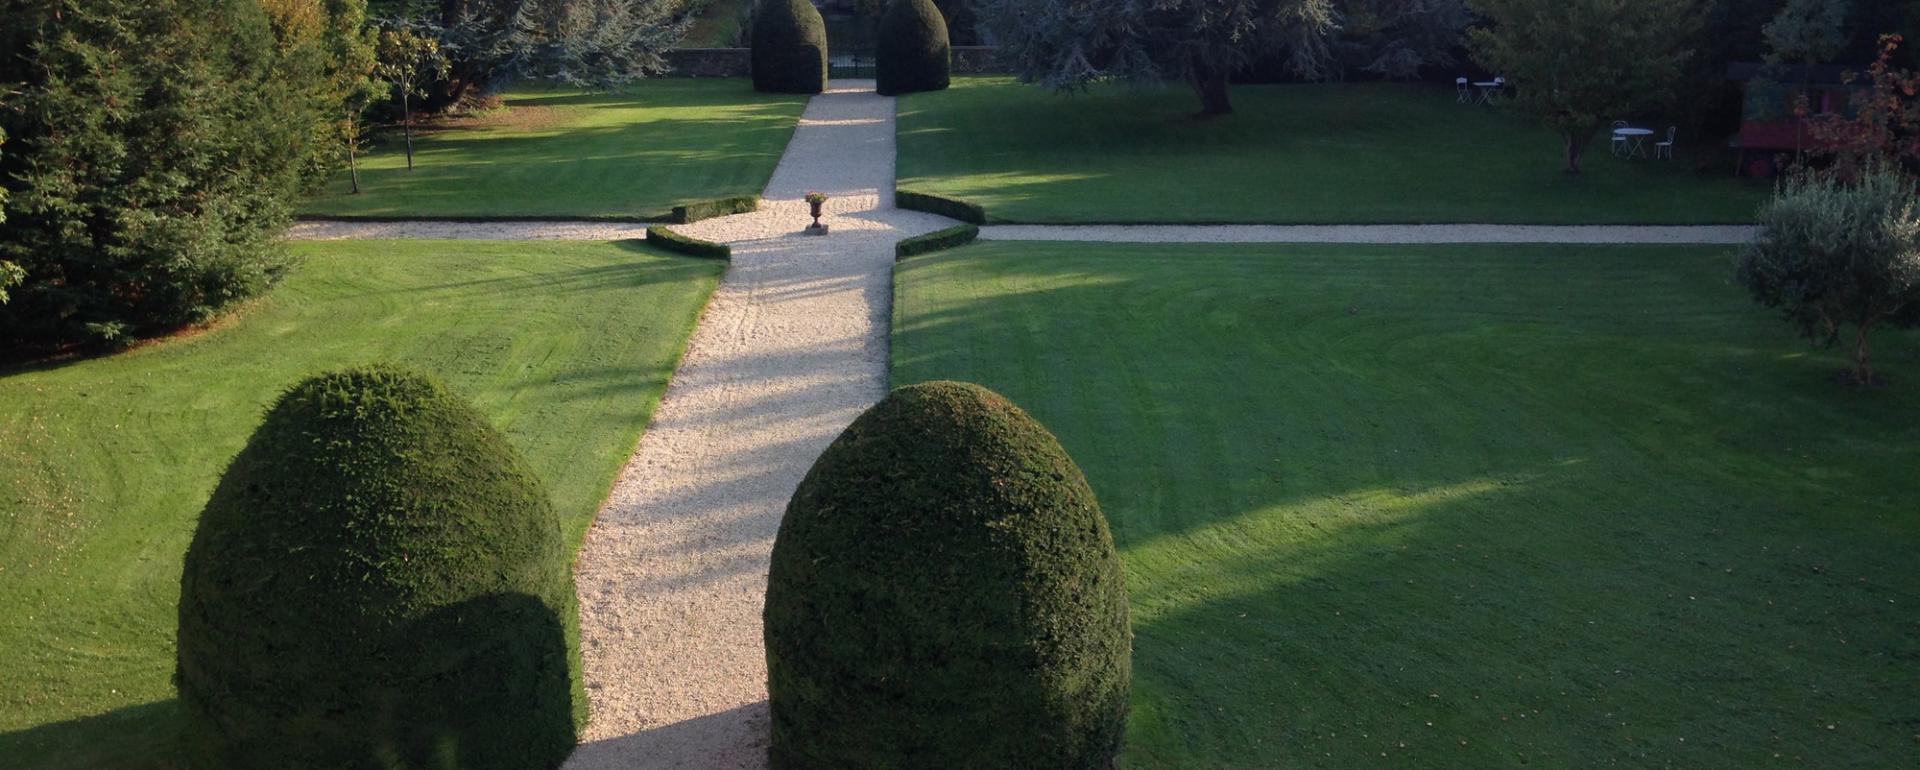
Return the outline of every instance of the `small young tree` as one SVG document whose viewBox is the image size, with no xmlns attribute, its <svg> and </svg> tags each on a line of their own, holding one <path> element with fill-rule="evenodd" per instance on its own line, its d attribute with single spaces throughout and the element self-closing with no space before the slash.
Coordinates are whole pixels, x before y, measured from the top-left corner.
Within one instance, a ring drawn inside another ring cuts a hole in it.
<svg viewBox="0 0 1920 770">
<path fill-rule="evenodd" d="M 399 25 L 381 31 L 379 39 L 377 72 L 399 96 L 403 108 L 402 120 L 407 168 L 413 170 L 413 98 L 424 95 L 428 86 L 447 75 L 448 64 L 435 37 L 418 33 L 411 26 Z"/>
<path fill-rule="evenodd" d="M 1760 215 L 1761 235 L 1739 256 L 1736 277 L 1762 305 L 1779 308 L 1809 341 L 1825 346 L 1836 345 L 1851 326 L 1854 364 L 1850 379 L 1862 385 L 1875 383 L 1868 333 L 1879 327 L 1910 328 L 1920 325 L 1920 204 L 1916 204 L 1913 179 L 1889 169 L 1873 169 L 1851 185 L 1829 174 L 1799 176 L 1788 180 Z"/>
<path fill-rule="evenodd" d="M 1668 98 L 1692 52 L 1683 46 L 1697 23 L 1693 0 L 1473 0 L 1473 6 L 1487 23 L 1470 31 L 1469 50 L 1477 63 L 1512 80 L 1521 107 L 1539 117 L 1563 138 L 1566 172 L 1579 173 L 1582 153 L 1604 120 L 1634 113 Z"/>
<path fill-rule="evenodd" d="M 1290 70 L 1306 78 L 1322 75 L 1332 60 L 1326 35 L 1335 27 L 1335 14 L 1331 0 L 1121 0 L 1111 3 L 1090 3 L 1083 0 L 976 0 L 978 14 L 999 40 L 1001 54 L 1023 81 L 1069 90 L 1103 79 L 1155 82 L 1171 78 L 1188 84 L 1200 99 L 1203 117 L 1232 113 L 1229 78 L 1257 58 L 1283 50 Z"/>
</svg>

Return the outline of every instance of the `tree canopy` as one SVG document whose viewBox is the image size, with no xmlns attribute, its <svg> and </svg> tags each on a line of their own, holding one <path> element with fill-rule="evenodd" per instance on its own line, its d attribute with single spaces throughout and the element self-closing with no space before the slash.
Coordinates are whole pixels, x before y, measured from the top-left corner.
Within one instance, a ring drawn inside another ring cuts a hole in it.
<svg viewBox="0 0 1920 770">
<path fill-rule="evenodd" d="M 0 34 L 0 79 L 9 89 L 0 123 L 10 142 L 0 162 L 0 181 L 9 191 L 0 243 L 0 281 L 16 281 L 0 311 L 0 356 L 29 357 L 88 345 L 114 344 L 212 318 L 228 305 L 262 291 L 288 264 L 276 240 L 296 194 L 330 169 L 340 147 L 327 139 L 341 89 L 352 86 L 335 31 L 352 31 L 357 3 L 331 0 L 188 0 L 159 4 L 136 0 L 34 0 L 10 3 Z"/>
<path fill-rule="evenodd" d="M 1143 81 L 1176 80 L 1190 84 L 1202 102 L 1202 114 L 1217 115 L 1233 111 L 1228 91 L 1229 78 L 1258 58 L 1279 51 L 1289 70 L 1305 78 L 1324 75 L 1331 61 L 1328 36 L 1337 18 L 1331 0 L 1120 0 L 1108 3 L 1085 0 L 977 0 L 978 15 L 999 39 L 1003 56 L 1024 81 L 1071 89 L 1103 78 Z"/>
<path fill-rule="evenodd" d="M 1854 366 L 1850 378 L 1859 385 L 1876 383 L 1869 341 L 1870 332 L 1880 327 L 1909 328 L 1920 326 L 1920 203 L 1916 203 L 1914 179 L 1895 171 L 1879 168 L 1850 184 L 1833 175 L 1804 175 L 1789 180 L 1760 214 L 1761 234 L 1740 255 L 1736 277 L 1760 304 L 1779 309 L 1810 342 L 1831 347 L 1851 328 Z"/>
<path fill-rule="evenodd" d="M 439 0 L 387 4 L 410 21 L 431 26 L 450 62 L 449 72 L 437 89 L 430 107 L 448 107 L 505 77 L 529 78 L 576 86 L 614 88 L 665 70 L 664 52 L 679 42 L 692 22 L 679 0 Z"/>
<path fill-rule="evenodd" d="M 1509 79 L 1523 108 L 1540 118 L 1563 138 L 1566 171 L 1578 174 L 1583 151 L 1603 121 L 1621 118 L 1663 101 L 1675 88 L 1692 53 L 1684 46 L 1698 22 L 1693 0 L 1474 0 L 1473 6 L 1487 23 L 1470 31 L 1469 48 L 1477 64 Z"/>
</svg>

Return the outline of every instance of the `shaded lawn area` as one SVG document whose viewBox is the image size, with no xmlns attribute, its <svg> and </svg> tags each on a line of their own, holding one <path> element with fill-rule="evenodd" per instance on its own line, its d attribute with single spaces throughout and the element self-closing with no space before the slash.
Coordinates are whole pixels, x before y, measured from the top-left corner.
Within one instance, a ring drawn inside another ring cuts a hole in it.
<svg viewBox="0 0 1920 770">
<path fill-rule="evenodd" d="M 1731 286 L 1725 250 L 1664 247 L 1412 247 L 1154 246 L 988 243 L 902 263 L 897 279 L 894 383 L 963 378 L 1003 391 L 1054 429 L 1088 474 L 1113 525 L 1129 581 L 1137 648 L 1128 768 L 1920 767 L 1920 576 L 1910 566 L 1919 539 L 1920 335 L 1882 335 L 1892 387 L 1864 391 L 1829 384 L 1843 358 L 1805 349 L 1784 324 Z"/>
<path fill-rule="evenodd" d="M 37 370 L 0 372 L 0 651 L 6 651 L 0 712 L 0 764 L 10 768 L 170 768 L 180 766 L 176 740 L 180 717 L 171 681 L 181 561 L 202 508 L 220 473 L 280 391 L 309 373 L 384 360 L 439 374 L 501 427 L 547 482 L 573 542 L 580 540 L 651 414 L 722 267 L 720 263 L 668 255 L 636 243 L 359 242 L 298 245 L 308 260 L 267 298 L 212 331 L 115 356 Z"/>
<path fill-rule="evenodd" d="M 980 202 L 995 221 L 1031 223 L 1259 223 L 1304 224 L 1389 223 L 1628 224 L 1747 223 L 1771 188 L 1767 182 L 1737 179 L 1717 160 L 1698 172 L 1699 151 L 1682 147 L 1675 162 L 1612 158 L 1603 139 L 1579 176 L 1564 174 L 1559 139 L 1536 122 L 1500 109 L 1458 104 L 1450 87 L 1397 84 L 1237 86 L 1233 92 L 1237 114 L 1207 121 L 1190 117 L 1198 108 L 1189 89 L 1106 86 L 1070 96 L 1003 78 L 958 78 L 950 91 L 908 95 L 899 106 L 899 187 Z"/>
<path fill-rule="evenodd" d="M 416 137 L 416 169 L 406 170 L 403 144 L 396 130 L 361 161 L 362 194 L 352 195 L 344 172 L 300 209 L 304 215 L 380 218 L 424 217 L 658 219 L 681 202 L 760 193 L 788 143 L 805 101 L 803 96 L 757 94 L 745 79 L 658 79 L 636 83 L 618 94 L 530 90 L 505 93 L 505 109 L 458 120 L 424 138 Z"/>
</svg>

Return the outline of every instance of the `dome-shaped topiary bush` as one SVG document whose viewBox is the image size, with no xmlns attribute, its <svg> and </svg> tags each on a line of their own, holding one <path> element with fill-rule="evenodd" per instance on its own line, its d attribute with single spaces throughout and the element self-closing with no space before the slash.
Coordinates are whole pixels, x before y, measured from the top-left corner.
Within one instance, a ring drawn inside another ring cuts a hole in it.
<svg viewBox="0 0 1920 770">
<path fill-rule="evenodd" d="M 540 481 L 514 449 L 476 410 L 435 381 L 382 366 L 316 376 L 285 392 L 229 467 L 207 505 L 186 557 L 180 605 L 176 681 L 187 718 L 192 766 L 225 770 L 329 768 L 554 768 L 569 756 L 586 713 L 577 678 L 576 603 L 561 526 Z"/>
<path fill-rule="evenodd" d="M 1006 399 L 977 385 L 937 381 L 898 389 L 855 421 L 819 458 L 791 500 L 774 546 L 764 615 L 772 720 L 770 759 L 775 770 L 856 770 L 886 768 L 970 768 L 1074 770 L 1108 767 L 1123 738 L 1130 687 L 1130 629 L 1120 564 L 1103 515 L 1081 472 L 1047 429 Z"/>
<path fill-rule="evenodd" d="M 762 92 L 777 93 L 817 94 L 824 91 L 828 78 L 828 40 L 824 18 L 809 0 L 759 0 L 753 12 L 750 39 L 751 70 L 755 89 Z"/>
<path fill-rule="evenodd" d="M 881 20 L 876 53 L 877 92 L 884 96 L 946 89 L 950 83 L 951 49 L 946 21 L 933 0 L 891 0 Z"/>
</svg>

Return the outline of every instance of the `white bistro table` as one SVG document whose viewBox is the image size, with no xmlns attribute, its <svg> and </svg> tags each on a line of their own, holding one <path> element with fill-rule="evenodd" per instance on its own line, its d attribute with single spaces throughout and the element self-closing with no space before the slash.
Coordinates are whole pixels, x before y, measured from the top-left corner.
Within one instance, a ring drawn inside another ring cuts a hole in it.
<svg viewBox="0 0 1920 770">
<path fill-rule="evenodd" d="M 1496 96 L 1504 89 L 1505 83 L 1501 81 L 1479 81 L 1472 84 L 1479 89 L 1479 95 L 1478 104 L 1491 104 Z"/>
<path fill-rule="evenodd" d="M 1635 155 L 1645 158 L 1644 140 L 1655 133 L 1652 129 L 1629 127 L 1614 129 L 1613 134 L 1624 139 L 1626 147 L 1623 157 L 1631 157 Z"/>
</svg>

